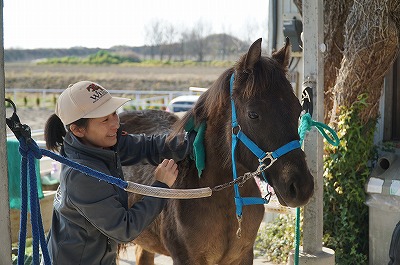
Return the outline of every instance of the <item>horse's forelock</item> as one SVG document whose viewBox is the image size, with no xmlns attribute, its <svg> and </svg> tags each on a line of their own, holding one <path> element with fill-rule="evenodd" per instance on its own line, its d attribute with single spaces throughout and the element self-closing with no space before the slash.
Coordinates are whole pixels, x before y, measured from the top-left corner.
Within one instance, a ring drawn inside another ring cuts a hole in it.
<svg viewBox="0 0 400 265">
<path fill-rule="evenodd" d="M 274 77 L 273 76 L 274 67 L 273 63 L 271 59 L 267 57 L 261 57 L 259 61 L 255 63 L 253 68 L 249 69 L 244 68 L 241 61 L 238 62 L 236 67 L 235 82 L 235 87 L 240 98 L 247 100 L 254 98 L 260 97 L 262 94 L 267 93 L 271 86 L 272 81 Z"/>
</svg>

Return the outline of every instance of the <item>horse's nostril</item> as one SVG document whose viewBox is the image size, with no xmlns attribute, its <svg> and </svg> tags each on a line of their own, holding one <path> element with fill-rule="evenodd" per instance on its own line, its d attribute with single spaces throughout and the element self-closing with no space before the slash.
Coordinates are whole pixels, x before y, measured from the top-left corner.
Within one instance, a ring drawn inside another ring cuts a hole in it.
<svg viewBox="0 0 400 265">
<path fill-rule="evenodd" d="M 297 189 L 295 183 L 292 183 L 289 188 L 290 194 L 292 198 L 296 198 L 297 193 Z"/>
</svg>

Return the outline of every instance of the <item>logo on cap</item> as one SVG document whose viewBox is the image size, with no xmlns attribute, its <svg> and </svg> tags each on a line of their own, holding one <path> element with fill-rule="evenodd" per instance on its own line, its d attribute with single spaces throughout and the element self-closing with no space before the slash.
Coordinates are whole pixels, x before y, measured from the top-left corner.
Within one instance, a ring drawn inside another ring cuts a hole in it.
<svg viewBox="0 0 400 265">
<path fill-rule="evenodd" d="M 102 88 L 95 84 L 91 83 L 86 89 L 88 90 L 86 91 L 93 92 L 94 92 L 98 90 L 103 90 Z"/>
<path fill-rule="evenodd" d="M 86 87 L 87 91 L 89 92 L 93 92 L 93 94 L 89 97 L 94 100 L 93 101 L 92 103 L 94 103 L 98 101 L 101 97 L 108 93 L 109 92 L 99 86 L 93 83 L 92 83 Z"/>
</svg>

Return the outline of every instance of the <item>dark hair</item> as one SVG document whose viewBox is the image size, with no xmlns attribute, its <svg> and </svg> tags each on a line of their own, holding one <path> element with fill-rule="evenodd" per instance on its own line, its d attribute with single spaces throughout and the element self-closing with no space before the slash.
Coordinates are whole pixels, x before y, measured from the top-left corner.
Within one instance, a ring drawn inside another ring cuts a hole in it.
<svg viewBox="0 0 400 265">
<path fill-rule="evenodd" d="M 47 149 L 54 151 L 59 151 L 60 147 L 63 145 L 63 141 L 67 131 L 66 130 L 70 131 L 70 125 L 64 126 L 64 125 L 60 119 L 56 114 L 52 114 L 48 119 L 46 122 L 45 126 L 44 135 L 44 141 L 45 139 Z M 79 127 L 81 127 L 86 128 L 88 124 L 88 118 L 82 118 L 72 123 Z"/>
</svg>

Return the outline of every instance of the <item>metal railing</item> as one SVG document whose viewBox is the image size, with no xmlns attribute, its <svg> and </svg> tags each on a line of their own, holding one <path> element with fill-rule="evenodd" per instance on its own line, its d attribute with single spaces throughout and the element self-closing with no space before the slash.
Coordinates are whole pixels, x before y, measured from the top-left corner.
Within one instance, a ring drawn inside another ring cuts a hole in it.
<svg viewBox="0 0 400 265">
<path fill-rule="evenodd" d="M 151 90 L 139 90 L 135 91 L 129 90 L 108 90 L 113 95 L 131 98 L 132 100 L 124 105 L 125 107 L 129 107 L 137 109 L 156 108 L 166 108 L 169 102 L 175 97 L 183 95 L 195 95 L 201 93 L 198 91 L 188 90 L 186 91 Z M 27 94 L 30 101 L 33 98 L 37 100 L 34 105 L 41 108 L 54 107 L 55 99 L 65 89 L 47 89 L 25 88 L 6 88 L 5 93 L 15 102 L 24 98 L 23 100 L 28 100 Z M 32 94 L 36 94 L 36 97 L 32 97 Z"/>
</svg>

